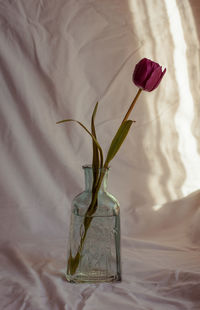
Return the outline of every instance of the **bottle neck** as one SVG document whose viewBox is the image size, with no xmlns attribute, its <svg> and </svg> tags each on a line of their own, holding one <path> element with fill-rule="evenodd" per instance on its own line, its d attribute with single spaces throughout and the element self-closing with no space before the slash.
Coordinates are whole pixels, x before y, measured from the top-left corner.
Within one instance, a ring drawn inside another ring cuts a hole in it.
<svg viewBox="0 0 200 310">
<path fill-rule="evenodd" d="M 87 191 L 91 191 L 92 193 L 93 183 L 93 170 L 92 166 L 86 165 L 88 166 L 83 166 L 85 178 L 85 190 Z M 107 191 L 107 187 L 108 171 L 110 169 L 106 168 L 108 169 L 101 168 L 103 169 L 99 169 L 99 175 L 103 170 L 105 174 L 104 175 L 99 191 Z"/>
</svg>

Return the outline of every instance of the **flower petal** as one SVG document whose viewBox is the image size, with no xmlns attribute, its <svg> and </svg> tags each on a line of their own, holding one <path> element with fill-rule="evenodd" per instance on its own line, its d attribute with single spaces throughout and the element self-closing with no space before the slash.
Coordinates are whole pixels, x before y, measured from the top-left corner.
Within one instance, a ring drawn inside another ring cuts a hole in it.
<svg viewBox="0 0 200 310">
<path fill-rule="evenodd" d="M 160 66 L 158 67 L 156 67 L 158 68 L 154 70 L 150 77 L 147 81 L 144 89 L 148 91 L 151 91 L 155 89 L 159 84 L 161 80 L 163 75 L 164 75 L 162 72 L 162 67 Z M 167 71 L 163 72 L 165 73 Z"/>
<path fill-rule="evenodd" d="M 145 58 L 143 59 L 137 64 L 136 63 L 135 69 L 133 75 L 133 82 L 138 86 L 145 86 L 145 85 L 144 81 L 145 82 L 147 77 L 148 67 L 147 69 L 148 64 Z"/>
<path fill-rule="evenodd" d="M 152 90 L 156 89 L 160 83 L 163 77 L 166 72 L 166 67 L 162 73 L 160 78 L 156 84 L 155 86 L 154 84 L 154 88 Z"/>
</svg>

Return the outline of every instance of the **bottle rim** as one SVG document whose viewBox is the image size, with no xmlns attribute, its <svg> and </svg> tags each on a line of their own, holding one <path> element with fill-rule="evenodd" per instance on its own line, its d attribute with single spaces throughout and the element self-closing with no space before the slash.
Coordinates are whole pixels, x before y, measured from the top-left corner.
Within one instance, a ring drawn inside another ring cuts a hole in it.
<svg viewBox="0 0 200 310">
<path fill-rule="evenodd" d="M 93 169 L 92 165 L 90 164 L 85 164 L 87 165 L 83 165 L 82 168 L 85 169 Z M 100 168 L 97 170 L 104 171 L 105 170 L 106 171 L 110 170 L 110 167 L 105 168 L 103 167 L 104 168 Z"/>
</svg>

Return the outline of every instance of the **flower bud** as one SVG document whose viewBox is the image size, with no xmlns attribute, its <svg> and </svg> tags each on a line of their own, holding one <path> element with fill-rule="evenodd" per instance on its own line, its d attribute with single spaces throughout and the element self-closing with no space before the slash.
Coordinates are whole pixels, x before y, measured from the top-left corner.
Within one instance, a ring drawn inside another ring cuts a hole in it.
<svg viewBox="0 0 200 310">
<path fill-rule="evenodd" d="M 162 72 L 162 67 L 157 63 L 149 59 L 145 58 L 144 57 L 141 61 L 136 64 L 133 74 L 133 81 L 135 85 L 144 90 L 150 92 L 157 88 L 163 77 L 166 71 L 166 67 Z"/>
</svg>

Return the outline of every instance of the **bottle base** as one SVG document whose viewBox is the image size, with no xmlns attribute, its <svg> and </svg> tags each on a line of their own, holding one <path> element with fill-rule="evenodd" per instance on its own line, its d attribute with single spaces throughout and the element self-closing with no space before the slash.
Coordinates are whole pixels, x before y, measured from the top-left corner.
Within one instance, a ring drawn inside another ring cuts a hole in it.
<svg viewBox="0 0 200 310">
<path fill-rule="evenodd" d="M 88 274 L 80 273 L 73 275 L 65 274 L 65 279 L 66 277 L 67 282 L 72 283 L 103 283 L 107 282 L 108 283 L 115 282 L 119 282 L 121 281 L 121 277 L 120 274 L 114 275 L 109 275 L 105 272 L 101 271 L 93 271 Z"/>
</svg>

